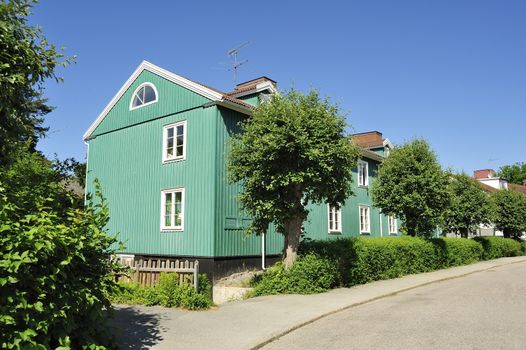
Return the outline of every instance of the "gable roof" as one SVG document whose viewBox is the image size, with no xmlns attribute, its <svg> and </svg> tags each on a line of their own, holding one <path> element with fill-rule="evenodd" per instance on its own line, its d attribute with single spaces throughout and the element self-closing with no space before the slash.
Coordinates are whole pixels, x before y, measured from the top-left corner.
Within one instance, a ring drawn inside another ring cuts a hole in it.
<svg viewBox="0 0 526 350">
<path fill-rule="evenodd" d="M 88 129 L 83 136 L 84 140 L 89 139 L 95 130 L 128 89 L 142 72 L 146 70 L 170 81 L 211 100 L 212 102 L 237 111 L 245 114 L 250 115 L 254 109 L 252 105 L 243 101 L 228 95 L 225 93 L 207 86 L 180 76 L 153 64 L 147 61 L 142 62 L 110 101 Z"/>
</svg>

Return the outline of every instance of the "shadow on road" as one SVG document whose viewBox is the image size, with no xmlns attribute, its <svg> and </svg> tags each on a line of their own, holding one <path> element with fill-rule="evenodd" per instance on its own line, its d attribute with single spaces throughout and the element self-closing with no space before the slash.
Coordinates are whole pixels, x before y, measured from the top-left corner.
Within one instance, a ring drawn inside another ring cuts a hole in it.
<svg viewBox="0 0 526 350">
<path fill-rule="evenodd" d="M 136 350 L 141 349 L 148 349 L 157 344 L 163 339 L 160 334 L 163 329 L 160 327 L 161 319 L 160 315 L 144 313 L 131 307 L 119 307 L 114 310 L 114 317 L 112 324 L 115 329 L 115 336 L 121 349 L 132 349 Z"/>
</svg>

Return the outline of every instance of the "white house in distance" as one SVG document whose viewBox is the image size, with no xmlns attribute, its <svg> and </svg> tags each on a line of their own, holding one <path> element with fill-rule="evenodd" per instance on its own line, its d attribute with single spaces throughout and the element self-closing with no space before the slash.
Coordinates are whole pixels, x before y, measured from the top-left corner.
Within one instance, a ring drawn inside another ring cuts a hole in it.
<svg viewBox="0 0 526 350">
<path fill-rule="evenodd" d="M 521 185 L 517 184 L 510 183 L 505 179 L 497 176 L 496 172 L 492 169 L 482 169 L 474 171 L 474 178 L 481 183 L 484 190 L 491 193 L 504 189 L 511 189 L 526 195 L 526 182 Z M 487 226 L 481 225 L 477 233 L 482 236 L 503 236 L 502 232 L 497 230 L 491 225 Z"/>
</svg>

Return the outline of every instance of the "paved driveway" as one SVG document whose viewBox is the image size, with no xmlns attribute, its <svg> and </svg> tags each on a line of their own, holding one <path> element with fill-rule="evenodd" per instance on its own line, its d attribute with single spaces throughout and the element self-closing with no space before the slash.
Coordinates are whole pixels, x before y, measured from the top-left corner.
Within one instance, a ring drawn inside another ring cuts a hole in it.
<svg viewBox="0 0 526 350">
<path fill-rule="evenodd" d="M 266 350 L 288 349 L 420 349 L 526 349 L 526 263 L 518 263 L 491 269 L 464 277 L 428 285 L 342 311 L 321 319 L 286 335 L 262 348 Z"/>
</svg>

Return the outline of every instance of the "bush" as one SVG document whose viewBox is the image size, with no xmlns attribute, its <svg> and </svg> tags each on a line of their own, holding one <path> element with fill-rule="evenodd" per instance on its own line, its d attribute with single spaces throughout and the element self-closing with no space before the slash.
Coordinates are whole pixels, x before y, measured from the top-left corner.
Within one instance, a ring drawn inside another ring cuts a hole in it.
<svg viewBox="0 0 526 350">
<path fill-rule="evenodd" d="M 175 273 L 161 273 L 158 284 L 152 287 L 148 287 L 142 286 L 136 283 L 119 283 L 119 288 L 113 292 L 110 298 L 113 303 L 132 304 L 143 304 L 147 306 L 159 305 L 167 307 L 179 307 L 191 310 L 198 310 L 207 309 L 212 306 L 211 291 L 211 286 L 205 274 L 199 275 L 199 291 L 196 291 L 193 285 L 179 284 L 179 276 Z"/>
<path fill-rule="evenodd" d="M 280 262 L 268 269 L 255 283 L 253 295 L 284 294 L 311 294 L 324 292 L 337 285 L 338 275 L 338 269 L 336 263 L 327 258 L 323 258 L 314 254 L 306 254 L 299 257 L 296 261 L 287 271 Z"/>
<path fill-rule="evenodd" d="M 503 257 L 510 257 L 524 255 L 525 253 L 524 249 L 525 247 L 524 242 L 521 243 L 513 239 L 498 237 L 476 237 L 474 240 L 478 242 L 482 246 L 483 250 L 482 258 L 485 260 L 493 259 Z"/>
<path fill-rule="evenodd" d="M 482 260 L 483 250 L 482 246 L 474 240 L 462 238 L 437 238 L 429 240 L 435 246 L 435 254 L 438 259 L 435 269 L 439 269 L 470 264 Z"/>
<path fill-rule="evenodd" d="M 437 257 L 434 253 L 434 247 L 427 239 L 404 237 L 400 238 L 390 237 L 384 238 L 357 239 L 353 246 L 354 254 L 354 258 L 350 265 L 350 281 L 349 285 L 361 284 L 377 280 L 394 278 L 409 274 L 431 271 L 437 268 Z"/>
<path fill-rule="evenodd" d="M 442 238 L 428 239 L 407 237 L 361 238 L 342 238 L 324 241 L 304 240 L 301 244 L 299 258 L 288 271 L 279 263 L 270 268 L 253 283 L 255 287 L 252 295 L 279 294 L 295 293 L 306 294 L 323 292 L 337 286 L 347 287 L 373 281 L 400 277 L 406 275 L 432 271 L 440 269 L 469 264 L 485 259 L 522 255 L 526 254 L 526 243 L 498 237 L 481 237 L 473 239 L 457 238 Z"/>
<path fill-rule="evenodd" d="M 41 204 L 38 212 L 27 215 L 20 220 L 13 220 L 18 209 L 15 205 L 8 203 L 2 195 L 0 188 L 0 347 L 22 349 L 70 349 L 114 347 L 106 322 L 111 306 L 107 296 L 115 287 L 113 272 L 117 269 L 117 265 L 109 259 L 110 247 L 116 241 L 110 236 L 102 229 L 108 221 L 107 210 L 103 202 L 96 206 L 90 205 L 84 210 L 70 209 L 60 215 Z"/>
</svg>

